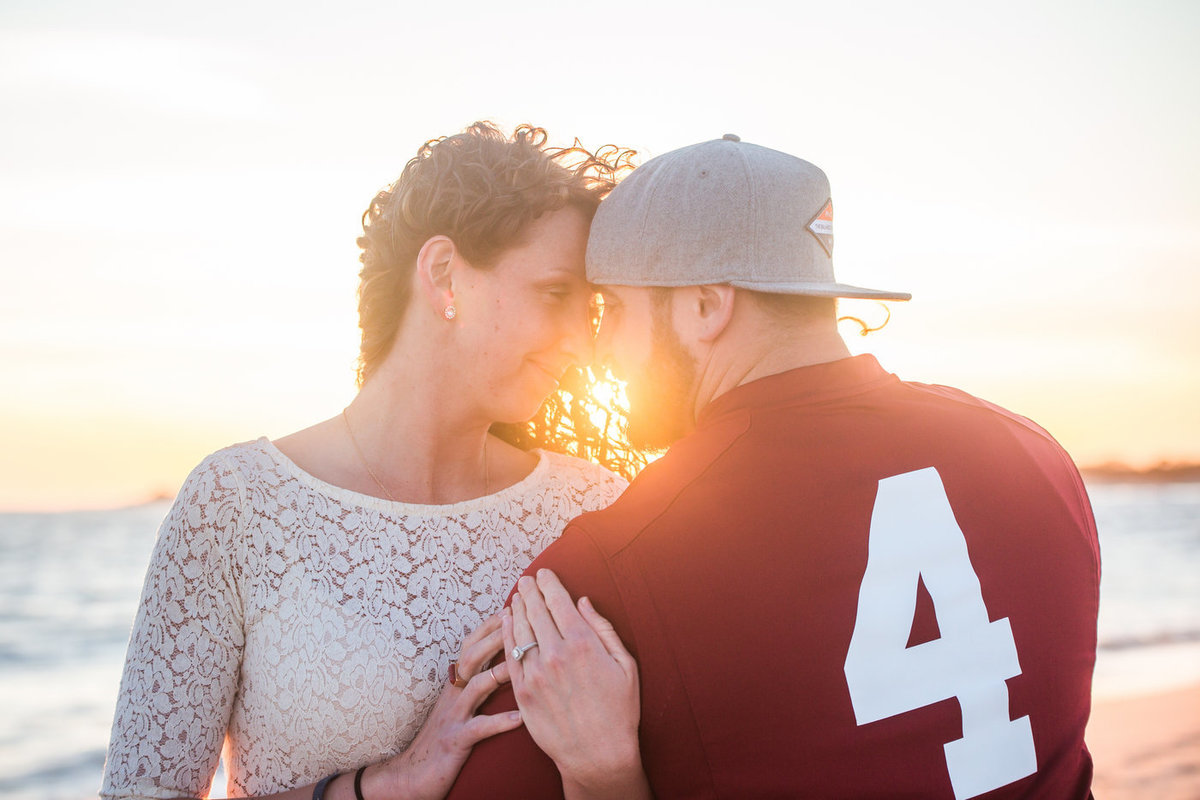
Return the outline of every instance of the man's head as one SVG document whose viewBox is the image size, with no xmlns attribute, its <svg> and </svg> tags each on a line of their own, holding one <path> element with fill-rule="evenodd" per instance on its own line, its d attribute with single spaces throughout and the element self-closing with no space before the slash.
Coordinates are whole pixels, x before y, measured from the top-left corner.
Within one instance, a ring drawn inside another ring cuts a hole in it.
<svg viewBox="0 0 1200 800">
<path fill-rule="evenodd" d="M 827 176 L 809 162 L 728 136 L 666 153 L 637 168 L 604 199 L 592 223 L 587 252 L 587 279 L 601 288 L 606 302 L 598 350 L 629 383 L 631 436 L 641 444 L 664 446 L 685 432 L 702 406 L 733 386 L 796 366 L 841 357 L 846 351 L 837 334 L 833 298 L 844 297 L 907 300 L 909 294 L 868 289 L 836 282 L 832 265 L 832 204 Z"/>
</svg>

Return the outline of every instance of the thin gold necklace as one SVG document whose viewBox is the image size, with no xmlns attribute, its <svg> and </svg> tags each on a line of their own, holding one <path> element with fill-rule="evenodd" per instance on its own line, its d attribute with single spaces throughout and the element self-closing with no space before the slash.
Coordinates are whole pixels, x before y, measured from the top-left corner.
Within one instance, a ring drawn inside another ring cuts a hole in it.
<svg viewBox="0 0 1200 800">
<path fill-rule="evenodd" d="M 397 500 L 378 477 L 371 468 L 355 436 L 347 415 L 345 407 L 342 411 L 342 417 L 353 446 L 362 464 L 369 475 L 387 498 L 395 503 Z M 483 449 L 483 464 L 485 491 L 485 496 L 490 494 L 490 483 L 489 466 L 487 456 L 487 434 L 485 434 Z"/>
</svg>

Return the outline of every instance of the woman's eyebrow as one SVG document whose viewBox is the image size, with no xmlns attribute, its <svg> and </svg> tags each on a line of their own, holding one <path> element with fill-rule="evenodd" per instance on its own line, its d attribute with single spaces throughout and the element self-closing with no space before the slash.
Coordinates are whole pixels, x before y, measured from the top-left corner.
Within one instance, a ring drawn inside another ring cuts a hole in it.
<svg viewBox="0 0 1200 800">
<path fill-rule="evenodd" d="M 568 279 L 572 281 L 581 280 L 574 270 L 563 268 L 552 268 L 543 273 L 544 278 L 559 280 L 564 279 Z"/>
</svg>

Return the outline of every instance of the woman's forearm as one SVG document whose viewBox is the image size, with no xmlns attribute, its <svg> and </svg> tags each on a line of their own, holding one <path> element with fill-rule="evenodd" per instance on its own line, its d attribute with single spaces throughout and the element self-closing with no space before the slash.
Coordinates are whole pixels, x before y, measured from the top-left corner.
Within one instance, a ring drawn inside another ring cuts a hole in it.
<svg viewBox="0 0 1200 800">
<path fill-rule="evenodd" d="M 362 796 L 371 800 L 406 800 L 428 796 L 419 792 L 413 791 L 413 787 L 407 786 L 403 771 L 390 768 L 391 761 L 365 767 L 360 775 L 357 769 L 338 774 L 325 784 L 321 800 L 356 800 L 355 781 L 359 779 Z M 317 783 L 313 783 L 276 794 L 258 796 L 255 800 L 312 800 Z"/>
</svg>

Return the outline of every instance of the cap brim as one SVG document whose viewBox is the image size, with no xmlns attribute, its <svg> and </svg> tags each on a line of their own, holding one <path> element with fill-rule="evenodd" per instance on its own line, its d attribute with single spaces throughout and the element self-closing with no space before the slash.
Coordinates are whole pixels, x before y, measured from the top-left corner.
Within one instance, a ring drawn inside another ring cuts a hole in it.
<svg viewBox="0 0 1200 800">
<path fill-rule="evenodd" d="M 906 301 L 911 300 L 911 293 L 906 293 L 872 289 L 837 283 L 818 283 L 792 282 L 778 283 L 731 280 L 729 284 L 739 288 L 768 293 L 804 295 L 825 297 Z"/>
</svg>

